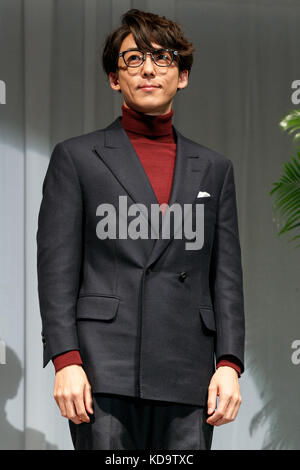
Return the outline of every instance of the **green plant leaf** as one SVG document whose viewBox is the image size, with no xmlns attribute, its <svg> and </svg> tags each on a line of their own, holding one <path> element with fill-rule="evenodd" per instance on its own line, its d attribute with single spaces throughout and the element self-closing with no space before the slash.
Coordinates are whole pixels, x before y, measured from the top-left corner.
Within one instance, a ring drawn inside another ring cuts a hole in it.
<svg viewBox="0 0 300 470">
<path fill-rule="evenodd" d="M 277 227 L 282 226 L 278 231 L 278 236 L 291 231 L 299 230 L 300 224 L 300 149 L 297 150 L 296 156 L 292 156 L 290 161 L 283 163 L 284 172 L 279 181 L 272 184 L 273 187 L 270 191 L 270 195 L 274 195 L 274 200 L 272 206 L 274 212 L 277 219 Z M 290 242 L 299 238 L 300 238 L 300 234 L 298 234 L 290 240 Z M 300 111 L 299 114 L 299 125 L 300 123 Z M 295 122 L 294 118 L 289 121 Z M 289 124 L 286 124 L 287 129 Z"/>
<path fill-rule="evenodd" d="M 300 110 L 293 110 L 293 111 L 285 116 L 279 124 L 282 130 L 287 131 L 289 135 L 296 133 L 293 138 L 294 142 L 300 140 L 300 132 L 296 132 L 296 131 L 300 130 Z"/>
</svg>

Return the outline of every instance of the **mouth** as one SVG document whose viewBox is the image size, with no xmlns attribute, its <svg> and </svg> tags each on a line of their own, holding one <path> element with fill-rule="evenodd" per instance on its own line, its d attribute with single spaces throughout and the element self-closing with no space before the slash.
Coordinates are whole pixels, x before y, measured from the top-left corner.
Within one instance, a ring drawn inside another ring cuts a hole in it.
<svg viewBox="0 0 300 470">
<path fill-rule="evenodd" d="M 154 90 L 160 88 L 159 86 L 150 85 L 147 85 L 139 87 L 140 89 L 145 90 Z"/>
</svg>

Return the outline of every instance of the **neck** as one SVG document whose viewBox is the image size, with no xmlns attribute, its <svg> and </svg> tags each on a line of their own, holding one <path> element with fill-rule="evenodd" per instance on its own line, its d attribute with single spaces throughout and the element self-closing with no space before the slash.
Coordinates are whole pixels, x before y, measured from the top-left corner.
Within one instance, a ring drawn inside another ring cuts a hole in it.
<svg viewBox="0 0 300 470">
<path fill-rule="evenodd" d="M 125 100 L 124 99 L 123 104 L 124 108 L 131 109 L 135 111 L 140 112 L 146 115 L 153 116 L 157 116 L 167 114 L 171 111 L 171 104 L 168 105 L 167 108 L 162 111 L 150 112 L 138 111 L 140 110 L 136 109 L 132 106 L 128 106 Z"/>
<path fill-rule="evenodd" d="M 174 112 L 172 109 L 167 113 L 158 115 L 153 115 L 141 112 L 128 107 L 123 104 L 122 107 L 122 115 L 121 122 L 123 127 L 126 131 L 130 131 L 139 134 L 148 135 L 155 136 L 153 135 L 160 136 L 169 135 L 173 133 L 172 124 L 172 119 Z"/>
</svg>

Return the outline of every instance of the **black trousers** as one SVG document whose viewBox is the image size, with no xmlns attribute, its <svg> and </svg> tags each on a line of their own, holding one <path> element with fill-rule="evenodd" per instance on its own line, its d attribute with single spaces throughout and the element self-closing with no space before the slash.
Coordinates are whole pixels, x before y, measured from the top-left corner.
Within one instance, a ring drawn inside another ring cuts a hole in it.
<svg viewBox="0 0 300 470">
<path fill-rule="evenodd" d="M 206 422 L 208 416 L 206 407 L 162 401 L 145 399 L 105 393 L 97 393 L 92 395 L 94 413 L 89 415 L 90 419 L 89 423 L 76 424 L 69 420 L 69 425 L 72 439 L 75 450 L 209 450 L 211 446 L 214 427 Z"/>
</svg>

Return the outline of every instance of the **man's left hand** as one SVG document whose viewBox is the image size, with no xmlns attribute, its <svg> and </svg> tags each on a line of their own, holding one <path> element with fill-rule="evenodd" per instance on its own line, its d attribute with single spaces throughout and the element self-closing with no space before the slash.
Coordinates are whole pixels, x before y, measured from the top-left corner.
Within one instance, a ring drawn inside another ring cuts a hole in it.
<svg viewBox="0 0 300 470">
<path fill-rule="evenodd" d="M 220 366 L 216 371 L 212 377 L 208 389 L 207 413 L 210 415 L 206 422 L 212 425 L 217 426 L 231 422 L 236 418 L 241 402 L 241 397 L 237 371 L 229 366 Z M 217 396 L 219 396 L 219 402 L 216 409 Z"/>
</svg>

